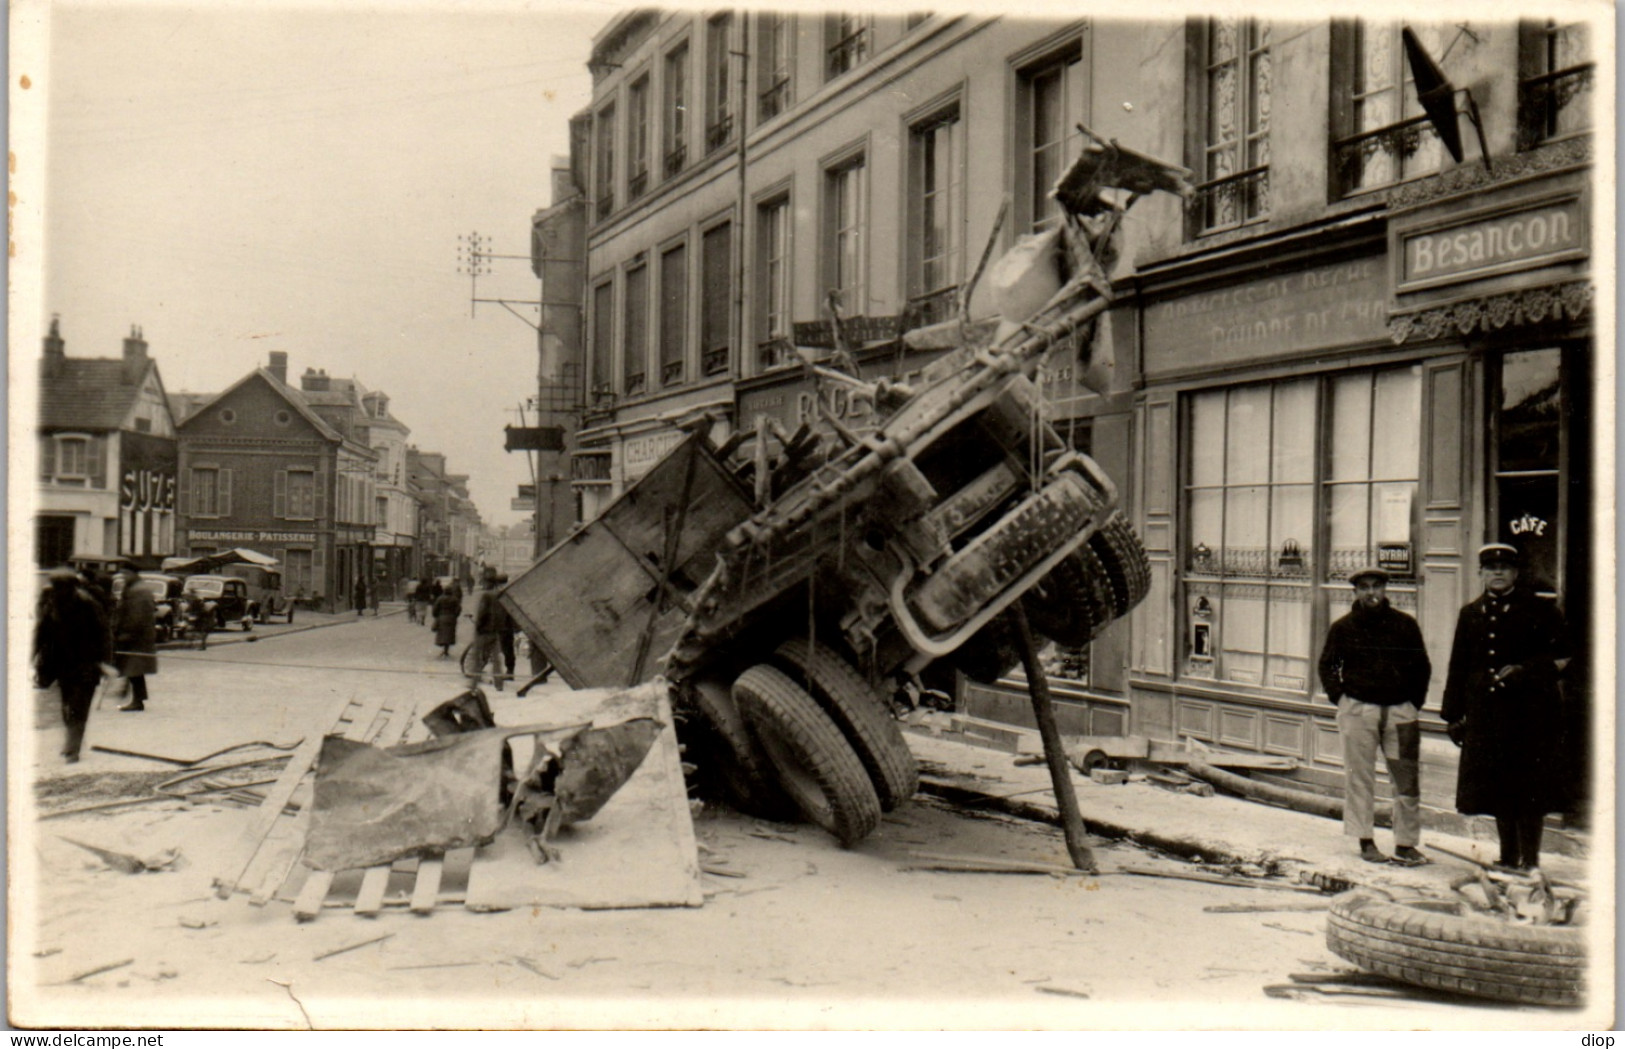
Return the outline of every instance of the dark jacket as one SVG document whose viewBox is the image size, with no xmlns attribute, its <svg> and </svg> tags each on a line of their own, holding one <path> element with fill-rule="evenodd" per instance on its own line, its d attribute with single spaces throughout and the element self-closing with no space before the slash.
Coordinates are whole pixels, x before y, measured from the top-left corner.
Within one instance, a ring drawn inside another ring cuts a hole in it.
<svg viewBox="0 0 1625 1049">
<path fill-rule="evenodd" d="M 112 626 L 116 665 L 123 676 L 132 677 L 156 674 L 158 669 L 156 655 L 156 602 L 151 592 L 132 583 L 126 585 L 114 610 Z"/>
<path fill-rule="evenodd" d="M 489 587 L 480 591 L 476 600 L 474 623 L 475 633 L 482 635 L 497 635 L 500 631 L 502 613 L 498 601 L 496 588 Z"/>
<path fill-rule="evenodd" d="M 461 614 L 461 601 L 453 591 L 446 591 L 436 598 L 432 606 L 432 617 L 435 634 L 435 644 L 445 646 L 455 645 L 458 619 Z"/>
<path fill-rule="evenodd" d="M 1514 815 L 1519 813 L 1560 811 L 1569 801 L 1567 786 L 1573 779 L 1565 732 L 1565 716 L 1556 661 L 1571 657 L 1571 647 L 1563 616 L 1555 603 L 1521 587 L 1499 597 L 1486 593 L 1461 609 L 1453 643 L 1441 714 L 1447 723 L 1465 723 L 1458 777 L 1457 810 L 1465 814 Z M 1496 680 L 1496 671 L 1510 665 L 1518 668 L 1509 678 Z"/>
<path fill-rule="evenodd" d="M 1391 607 L 1385 600 L 1381 606 L 1370 610 L 1355 602 L 1350 612 L 1332 624 L 1318 665 L 1321 682 L 1333 704 L 1346 694 L 1366 703 L 1385 706 L 1409 702 L 1422 709 L 1432 670 L 1420 630 L 1412 617 Z"/>
<path fill-rule="evenodd" d="M 70 586 L 64 589 L 53 588 L 39 606 L 40 616 L 35 629 L 34 648 L 38 685 L 45 687 L 64 679 L 90 680 L 99 677 L 101 664 L 110 662 L 112 657 L 111 635 L 101 603 L 82 587 Z"/>
</svg>

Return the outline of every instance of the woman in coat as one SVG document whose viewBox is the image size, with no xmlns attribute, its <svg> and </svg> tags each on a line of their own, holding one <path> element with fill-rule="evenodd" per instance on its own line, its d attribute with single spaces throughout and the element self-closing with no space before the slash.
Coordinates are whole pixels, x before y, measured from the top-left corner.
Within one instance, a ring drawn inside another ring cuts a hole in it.
<svg viewBox="0 0 1625 1049">
<path fill-rule="evenodd" d="M 432 608 L 432 615 L 435 633 L 435 644 L 441 646 L 442 650 L 440 658 L 450 659 L 449 650 L 456 642 L 457 621 L 461 614 L 461 602 L 456 589 L 448 588 L 435 599 Z"/>
<path fill-rule="evenodd" d="M 142 712 L 148 693 L 146 675 L 157 673 L 156 644 L 156 603 L 152 592 L 139 586 L 139 575 L 134 567 L 126 565 L 121 569 L 120 576 L 122 587 L 114 610 L 112 625 L 115 662 L 120 675 L 130 682 L 130 699 L 118 710 L 129 712 Z"/>
</svg>

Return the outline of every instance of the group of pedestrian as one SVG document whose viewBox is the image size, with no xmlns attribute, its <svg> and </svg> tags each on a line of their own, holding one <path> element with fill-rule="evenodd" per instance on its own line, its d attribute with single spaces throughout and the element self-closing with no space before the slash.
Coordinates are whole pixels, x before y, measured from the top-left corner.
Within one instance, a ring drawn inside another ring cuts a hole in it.
<svg viewBox="0 0 1625 1049">
<path fill-rule="evenodd" d="M 1569 804 L 1565 784 L 1577 755 L 1569 754 L 1559 679 L 1573 652 L 1558 606 L 1520 583 L 1520 552 L 1510 544 L 1490 543 L 1477 552 L 1484 593 L 1460 610 L 1450 656 L 1441 712 L 1450 740 L 1461 749 L 1455 806 L 1461 814 L 1494 816 L 1500 844 L 1499 869 L 1526 873 L 1538 866 L 1544 816 Z M 1425 702 L 1432 669 L 1417 621 L 1390 605 L 1386 595 L 1389 572 L 1373 565 L 1348 576 L 1356 594 L 1350 611 L 1331 625 L 1319 663 L 1320 678 L 1330 700 L 1335 703 L 1345 767 L 1344 834 L 1358 840 L 1361 859 L 1375 863 L 1391 862 L 1374 841 L 1375 759 L 1382 752 L 1393 787 L 1393 862 L 1410 867 L 1429 862 L 1420 851 L 1420 712 Z"/>
<path fill-rule="evenodd" d="M 131 562 L 120 563 L 116 577 L 97 572 L 83 576 L 68 566 L 52 569 L 47 576 L 48 585 L 38 607 L 33 646 L 36 685 L 43 689 L 57 687 L 66 734 L 60 756 L 69 764 L 78 762 L 94 696 L 104 679 L 122 678 L 130 695 L 119 711 L 142 712 L 149 697 L 146 676 L 157 673 L 156 644 L 156 602 L 151 592 L 138 585 L 140 576 Z"/>
</svg>

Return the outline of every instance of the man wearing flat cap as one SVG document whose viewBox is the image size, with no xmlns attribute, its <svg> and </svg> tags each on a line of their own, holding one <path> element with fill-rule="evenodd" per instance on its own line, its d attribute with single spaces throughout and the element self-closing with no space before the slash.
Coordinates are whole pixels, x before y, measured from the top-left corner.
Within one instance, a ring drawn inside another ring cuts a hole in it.
<svg viewBox="0 0 1625 1049">
<path fill-rule="evenodd" d="M 1381 750 L 1393 785 L 1394 863 L 1412 867 L 1428 862 L 1420 850 L 1420 729 L 1417 717 L 1425 699 L 1432 668 L 1416 620 L 1391 606 L 1385 593 L 1389 575 L 1380 567 L 1365 567 L 1349 575 L 1356 594 L 1351 610 L 1331 625 L 1319 663 L 1320 680 L 1330 700 L 1337 705 L 1345 772 L 1344 835 L 1358 839 L 1361 859 L 1374 863 L 1389 862 L 1374 840 L 1375 761 Z"/>
<path fill-rule="evenodd" d="M 1564 810 L 1572 756 L 1565 752 L 1559 675 L 1572 654 L 1566 625 L 1556 603 L 1519 584 L 1520 552 L 1510 544 L 1492 543 L 1481 548 L 1478 556 L 1484 593 L 1460 611 L 1452 649 L 1441 714 L 1452 740 L 1461 748 L 1457 790 L 1458 812 L 1495 816 L 1500 843 L 1500 867 L 1525 872 L 1538 867 L 1543 822 L 1547 813 Z"/>
</svg>

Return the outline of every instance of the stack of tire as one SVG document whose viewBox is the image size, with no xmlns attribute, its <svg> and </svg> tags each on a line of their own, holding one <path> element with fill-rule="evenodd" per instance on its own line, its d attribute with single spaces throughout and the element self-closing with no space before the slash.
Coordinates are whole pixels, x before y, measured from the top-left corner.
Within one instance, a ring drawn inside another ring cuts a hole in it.
<svg viewBox="0 0 1625 1049">
<path fill-rule="evenodd" d="M 1462 913 L 1456 904 L 1415 901 L 1391 901 L 1357 891 L 1340 897 L 1329 912 L 1326 946 L 1335 954 L 1368 971 L 1420 987 L 1503 1002 L 1556 1006 L 1582 1005 L 1586 960 L 1583 930 L 1579 927 L 1521 925 L 1474 913 Z"/>
<path fill-rule="evenodd" d="M 764 660 L 745 669 L 730 684 L 708 679 L 693 682 L 688 692 L 714 736 L 710 755 L 724 791 L 740 810 L 772 820 L 806 819 L 829 831 L 845 847 L 873 832 L 883 815 L 913 795 L 918 786 L 917 765 L 890 710 L 889 699 L 878 691 L 836 650 L 812 638 L 799 636 L 783 643 Z"/>
</svg>

